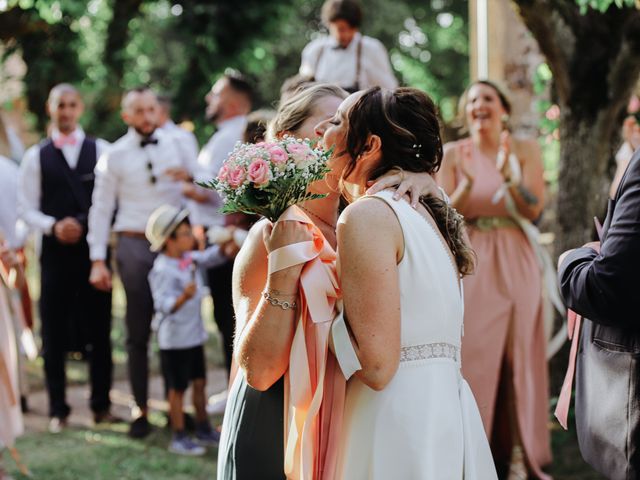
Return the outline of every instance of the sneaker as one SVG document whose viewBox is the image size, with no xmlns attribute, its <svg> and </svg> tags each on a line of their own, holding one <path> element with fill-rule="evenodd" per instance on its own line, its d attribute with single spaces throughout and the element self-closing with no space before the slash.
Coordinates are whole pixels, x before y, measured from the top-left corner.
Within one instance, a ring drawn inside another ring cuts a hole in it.
<svg viewBox="0 0 640 480">
<path fill-rule="evenodd" d="M 207 406 L 206 411 L 211 415 L 221 415 L 224 413 L 226 406 L 228 392 L 225 390 L 209 397 Z"/>
<path fill-rule="evenodd" d="M 58 434 L 62 432 L 68 425 L 67 418 L 55 417 L 51 417 L 48 427 L 48 431 L 53 434 Z"/>
<path fill-rule="evenodd" d="M 170 452 L 175 453 L 180 455 L 191 456 L 200 456 L 204 455 L 206 451 L 205 448 L 195 443 L 192 439 L 187 436 L 183 434 L 184 435 L 174 435 L 168 449 Z"/>
<path fill-rule="evenodd" d="M 133 421 L 130 425 L 129 433 L 129 437 L 139 439 L 143 438 L 150 434 L 151 430 L 151 426 L 146 416 L 140 416 Z"/>
<path fill-rule="evenodd" d="M 220 432 L 217 431 L 208 426 L 208 428 L 197 428 L 195 435 L 195 439 L 196 443 L 202 446 L 209 447 L 216 446 L 219 444 L 220 436 Z"/>
</svg>

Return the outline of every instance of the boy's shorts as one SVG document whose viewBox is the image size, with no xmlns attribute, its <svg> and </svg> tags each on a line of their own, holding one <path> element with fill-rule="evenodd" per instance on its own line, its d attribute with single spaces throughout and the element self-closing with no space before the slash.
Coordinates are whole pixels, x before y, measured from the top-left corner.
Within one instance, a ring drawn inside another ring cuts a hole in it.
<svg viewBox="0 0 640 480">
<path fill-rule="evenodd" d="M 192 380 L 206 378 L 206 371 L 203 345 L 184 349 L 174 349 L 160 350 L 161 367 L 166 383 L 167 389 L 172 389 L 178 391 L 185 391 Z"/>
</svg>

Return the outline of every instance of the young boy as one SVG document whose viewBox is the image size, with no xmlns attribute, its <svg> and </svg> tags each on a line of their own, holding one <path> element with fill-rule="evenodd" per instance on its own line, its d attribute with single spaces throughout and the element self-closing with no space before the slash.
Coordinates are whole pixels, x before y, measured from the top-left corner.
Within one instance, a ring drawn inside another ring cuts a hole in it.
<svg viewBox="0 0 640 480">
<path fill-rule="evenodd" d="M 208 337 L 201 316 L 201 301 L 204 294 L 200 277 L 196 272 L 197 267 L 211 268 L 226 261 L 221 246 L 215 245 L 203 251 L 194 251 L 195 243 L 188 217 L 188 212 L 165 204 L 153 212 L 147 224 L 146 235 L 154 252 L 160 252 L 149 274 L 149 281 L 154 302 L 155 314 L 153 326 L 157 333 L 161 359 L 161 367 L 167 383 L 170 412 L 170 424 L 174 434 L 168 451 L 185 455 L 201 455 L 205 453 L 204 446 L 216 445 L 219 439 L 219 433 L 212 429 L 208 421 L 205 406 L 206 371 L 203 345 Z M 193 402 L 196 413 L 196 427 L 195 440 L 184 433 L 183 401 L 184 393 L 191 381 L 193 389 Z"/>
</svg>

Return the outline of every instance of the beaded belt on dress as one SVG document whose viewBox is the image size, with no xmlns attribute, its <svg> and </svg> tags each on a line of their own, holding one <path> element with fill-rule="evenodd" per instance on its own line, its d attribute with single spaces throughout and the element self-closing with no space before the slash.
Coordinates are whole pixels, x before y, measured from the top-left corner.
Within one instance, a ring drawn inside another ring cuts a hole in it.
<svg viewBox="0 0 640 480">
<path fill-rule="evenodd" d="M 440 342 L 441 343 L 432 343 L 415 345 L 403 347 L 401 349 L 400 362 L 406 362 L 429 359 L 440 358 L 447 358 L 459 362 L 460 356 L 460 348 L 457 346 L 452 344 Z"/>
<path fill-rule="evenodd" d="M 518 228 L 518 225 L 516 221 L 509 217 L 502 217 L 498 216 L 494 217 L 490 216 L 486 216 L 484 217 L 480 217 L 473 219 L 467 221 L 468 225 L 476 228 L 482 231 L 487 231 L 496 229 L 501 228 L 511 228 L 515 227 Z"/>
</svg>

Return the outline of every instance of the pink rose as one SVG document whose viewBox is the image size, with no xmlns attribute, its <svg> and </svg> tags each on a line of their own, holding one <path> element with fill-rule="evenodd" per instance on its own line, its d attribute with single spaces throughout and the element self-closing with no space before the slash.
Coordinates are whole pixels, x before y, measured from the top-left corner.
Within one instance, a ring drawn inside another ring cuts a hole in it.
<svg viewBox="0 0 640 480">
<path fill-rule="evenodd" d="M 231 187 L 236 188 L 240 186 L 244 181 L 246 177 L 246 169 L 242 166 L 237 166 L 228 172 L 227 181 Z"/>
<path fill-rule="evenodd" d="M 226 162 L 221 168 L 218 174 L 217 179 L 220 181 L 225 181 L 228 179 L 229 173 L 229 166 Z"/>
<path fill-rule="evenodd" d="M 299 143 L 292 143 L 287 145 L 287 149 L 291 155 L 293 159 L 295 164 L 300 168 L 304 168 L 309 160 L 310 161 L 313 157 L 311 149 L 306 145 Z"/>
<path fill-rule="evenodd" d="M 269 163 L 263 159 L 257 158 L 249 166 L 247 175 L 249 180 L 257 186 L 262 186 L 268 184 L 271 176 L 269 167 Z"/>
<path fill-rule="evenodd" d="M 269 149 L 270 158 L 272 162 L 276 165 L 284 165 L 288 158 L 286 151 L 282 148 L 278 146 L 274 146 Z"/>
</svg>

